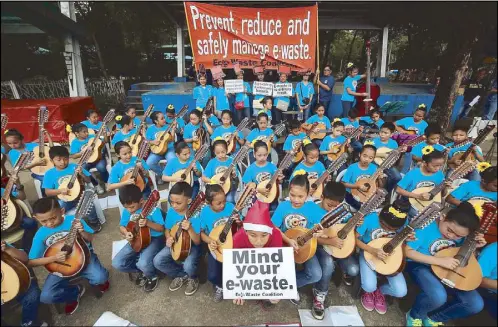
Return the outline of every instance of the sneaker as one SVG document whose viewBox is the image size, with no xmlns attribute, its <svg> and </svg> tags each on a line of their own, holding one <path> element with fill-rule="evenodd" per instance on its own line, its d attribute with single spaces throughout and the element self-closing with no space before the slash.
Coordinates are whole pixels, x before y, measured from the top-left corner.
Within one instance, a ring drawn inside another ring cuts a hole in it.
<svg viewBox="0 0 498 327">
<path fill-rule="evenodd" d="M 185 277 L 178 277 L 174 279 L 173 280 L 170 284 L 169 289 L 171 291 L 175 291 L 181 288 L 187 280 L 188 279 L 188 275 L 183 276 Z"/>
<path fill-rule="evenodd" d="M 290 299 L 290 302 L 295 305 L 298 306 L 302 303 L 301 302 L 300 296 L 298 291 L 297 296 L 298 297 L 294 299 Z"/>
<path fill-rule="evenodd" d="M 159 281 L 158 277 L 149 278 L 145 277 L 145 283 L 143 287 L 144 291 L 147 292 L 151 292 L 155 290 L 159 282 Z"/>
<path fill-rule="evenodd" d="M 106 281 L 105 283 L 98 285 L 97 286 L 101 292 L 102 294 L 109 290 L 110 285 L 109 281 Z"/>
<path fill-rule="evenodd" d="M 431 319 L 427 317 L 426 318 L 422 320 L 423 324 L 424 327 L 442 326 L 444 326 L 445 325 L 441 322 L 438 322 L 434 321 Z"/>
<path fill-rule="evenodd" d="M 421 319 L 416 319 L 411 317 L 411 310 L 406 313 L 406 326 L 409 327 L 422 327 L 423 325 L 423 320 Z"/>
<path fill-rule="evenodd" d="M 197 290 L 199 285 L 199 282 L 197 278 L 194 279 L 190 278 L 187 281 L 187 285 L 185 291 L 185 295 L 189 296 L 194 294 Z"/>
<path fill-rule="evenodd" d="M 142 287 L 144 286 L 146 279 L 143 273 L 141 271 L 137 276 L 135 280 L 135 285 Z"/>
<path fill-rule="evenodd" d="M 93 229 L 94 233 L 97 233 L 101 231 L 102 230 L 102 226 L 99 220 L 98 220 L 94 222 L 88 222 L 88 225 Z"/>
<path fill-rule="evenodd" d="M 80 299 L 83 295 L 85 293 L 85 289 L 83 286 L 79 285 L 77 285 L 78 289 L 78 295 L 77 300 L 73 302 L 67 303 L 65 307 L 65 311 L 66 315 L 72 315 L 77 309 L 79 305 Z"/>
<path fill-rule="evenodd" d="M 98 184 L 95 188 L 98 195 L 101 195 L 105 193 L 105 191 L 103 187 L 99 184 Z"/>
<path fill-rule="evenodd" d="M 223 299 L 223 289 L 217 286 L 215 286 L 215 292 L 213 298 L 214 302 L 217 303 L 221 302 Z"/>
<path fill-rule="evenodd" d="M 380 314 L 385 314 L 387 311 L 387 307 L 386 300 L 384 296 L 381 292 L 380 289 L 377 289 L 374 293 L 374 307 L 376 311 Z"/>
<path fill-rule="evenodd" d="M 313 298 L 313 302 L 312 309 L 311 311 L 314 318 L 318 320 L 323 320 L 324 316 L 324 303 L 326 295 L 326 293 L 313 290 L 313 294 L 314 294 Z"/>
<path fill-rule="evenodd" d="M 342 279 L 345 284 L 345 285 L 350 286 L 353 284 L 354 278 L 355 277 L 352 277 L 344 273 L 343 272 Z"/>
<path fill-rule="evenodd" d="M 361 297 L 361 303 L 365 310 L 369 311 L 369 312 L 373 311 L 375 307 L 374 295 L 373 291 L 372 293 L 364 292 L 362 296 Z"/>
</svg>

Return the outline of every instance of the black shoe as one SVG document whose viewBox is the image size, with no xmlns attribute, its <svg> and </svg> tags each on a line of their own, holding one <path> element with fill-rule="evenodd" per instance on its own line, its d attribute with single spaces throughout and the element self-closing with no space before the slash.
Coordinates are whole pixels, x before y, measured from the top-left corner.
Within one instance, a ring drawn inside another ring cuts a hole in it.
<svg viewBox="0 0 498 327">
<path fill-rule="evenodd" d="M 88 225 L 93 229 L 94 233 L 97 233 L 101 231 L 102 230 L 102 226 L 100 222 L 100 221 L 96 220 L 98 221 L 92 222 L 88 222 Z"/>
<path fill-rule="evenodd" d="M 354 277 L 349 276 L 345 274 L 343 274 L 342 277 L 343 282 L 348 286 L 351 286 L 353 284 L 354 278 Z"/>
<path fill-rule="evenodd" d="M 135 285 L 138 286 L 143 287 L 146 281 L 146 278 L 142 272 L 138 273 L 138 275 L 135 280 Z"/>
<path fill-rule="evenodd" d="M 151 292 L 155 290 L 159 282 L 159 280 L 157 276 L 156 277 L 150 278 L 145 277 L 145 283 L 143 287 L 144 291 L 147 292 Z"/>
</svg>

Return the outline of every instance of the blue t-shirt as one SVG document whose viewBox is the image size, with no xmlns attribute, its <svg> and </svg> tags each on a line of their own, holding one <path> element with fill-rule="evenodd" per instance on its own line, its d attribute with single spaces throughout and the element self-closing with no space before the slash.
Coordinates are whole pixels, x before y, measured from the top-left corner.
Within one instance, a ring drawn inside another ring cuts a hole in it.
<svg viewBox="0 0 498 327">
<path fill-rule="evenodd" d="M 137 117 L 135 117 L 133 118 L 134 128 L 139 128 L 137 127 L 141 124 L 141 120 Z M 116 121 L 116 125 L 118 129 L 121 129 L 122 127 L 121 123 L 117 122 Z M 147 128 L 147 125 L 145 125 L 145 128 Z"/>
<path fill-rule="evenodd" d="M 162 214 L 159 208 L 155 207 L 152 211 L 146 218 L 154 223 L 161 225 L 164 225 L 164 219 Z M 132 215 L 131 214 L 127 209 L 123 209 L 122 214 L 120 221 L 120 226 L 125 227 L 126 227 Z M 150 230 L 151 237 L 160 237 L 164 234 L 151 228 L 149 228 Z M 142 212 L 142 207 L 135 212 L 135 214 L 138 214 Z M 138 219 L 137 222 L 138 224 Z"/>
<path fill-rule="evenodd" d="M 175 129 L 177 134 L 179 130 L 184 128 L 186 124 L 185 125 L 185 120 L 182 118 L 180 118 L 176 120 L 177 125 Z M 167 125 L 171 125 L 174 119 L 175 118 L 170 118 L 166 116 L 165 115 L 165 120 Z M 167 126 L 166 127 L 167 129 Z"/>
<path fill-rule="evenodd" d="M 413 249 L 425 255 L 433 256 L 439 251 L 448 248 L 457 246 L 463 243 L 464 238 L 456 241 L 446 239 L 439 230 L 438 221 L 436 220 L 424 228 L 415 230 L 415 240 L 407 242 L 407 245 Z"/>
<path fill-rule="evenodd" d="M 411 192 L 416 189 L 422 187 L 433 187 L 439 184 L 444 181 L 444 174 L 440 171 L 436 172 L 436 173 L 429 176 L 422 174 L 421 168 L 417 167 L 417 168 L 410 170 L 401 180 L 397 185 L 406 191 Z"/>
<path fill-rule="evenodd" d="M 183 219 L 184 219 L 184 215 L 181 215 L 174 210 L 174 209 L 170 207 L 167 212 L 166 219 L 164 223 L 164 227 L 169 230 L 171 230 L 175 224 L 180 224 Z M 201 220 L 198 216 L 194 216 L 189 219 L 191 223 L 193 229 L 195 233 L 199 234 L 201 229 Z"/>
<path fill-rule="evenodd" d="M 89 135 L 88 134 L 87 138 L 82 140 L 78 138 L 74 138 L 70 145 L 70 152 L 71 156 L 73 154 L 80 153 L 83 147 L 88 144 L 91 139 L 95 138 L 95 135 L 93 134 Z"/>
<path fill-rule="evenodd" d="M 362 116 L 364 117 L 360 117 L 360 121 L 364 121 L 365 123 L 370 124 L 370 125 L 374 123 L 370 116 Z M 380 118 L 379 119 L 375 124 L 379 129 L 380 129 L 383 124 L 384 124 L 384 120 Z"/>
<path fill-rule="evenodd" d="M 378 214 L 379 213 L 373 212 L 369 214 L 364 218 L 363 224 L 357 227 L 357 232 L 360 236 L 360 240 L 366 244 L 370 242 L 375 239 L 382 238 L 389 238 L 394 237 L 397 231 L 390 231 L 386 230 L 381 226 Z M 403 228 L 401 227 L 398 231 Z"/>
<path fill-rule="evenodd" d="M 85 120 L 85 121 L 80 122 L 85 125 L 88 129 L 92 129 L 96 132 L 100 129 L 103 124 L 103 122 L 99 121 L 95 124 L 92 124 L 89 120 Z M 107 131 L 107 128 L 106 129 Z"/>
<path fill-rule="evenodd" d="M 280 97 L 274 97 L 273 104 L 276 107 L 279 102 L 280 101 L 285 102 L 289 104 L 290 102 L 290 97 L 282 96 Z M 295 93 L 295 90 L 293 86 L 292 88 L 292 92 L 291 96 L 294 97 Z M 293 84 L 288 82 L 283 83 L 279 81 L 275 83 L 275 85 L 288 83 L 291 84 Z"/>
<path fill-rule="evenodd" d="M 258 128 L 254 128 L 248 135 L 246 138 L 246 140 L 250 143 L 251 143 L 255 140 L 263 140 L 267 137 L 271 136 L 273 134 L 273 130 L 270 128 L 266 128 L 265 130 L 261 130 Z"/>
<path fill-rule="evenodd" d="M 228 98 L 225 93 L 225 88 L 223 87 L 218 87 L 213 89 L 213 96 L 215 97 L 216 101 L 216 109 L 220 111 L 225 110 L 230 110 L 230 106 L 229 103 Z"/>
<path fill-rule="evenodd" d="M 212 178 L 215 175 L 221 173 L 227 169 L 233 161 L 233 157 L 227 157 L 226 161 L 221 161 L 217 158 L 215 157 L 210 160 L 204 171 L 204 175 L 208 178 Z M 237 169 L 236 167 L 235 170 Z"/>
<path fill-rule="evenodd" d="M 497 202 L 497 192 L 484 191 L 481 187 L 479 181 L 469 181 L 461 185 L 450 194 L 459 201 L 480 200 L 487 202 Z"/>
<path fill-rule="evenodd" d="M 478 259 L 478 261 L 481 267 L 483 277 L 488 279 L 497 280 L 497 242 L 487 245 L 482 251 Z M 496 293 L 496 290 L 490 289 L 490 291 Z"/>
<path fill-rule="evenodd" d="M 352 123 L 349 119 L 350 118 L 344 117 L 346 118 L 341 118 L 341 122 L 343 122 L 345 126 L 345 129 L 355 129 L 359 127 L 360 126 L 359 121 L 355 119 Z"/>
<path fill-rule="evenodd" d="M 193 97 L 195 101 L 196 99 L 196 108 L 199 107 L 204 109 L 206 105 L 209 98 L 210 97 L 214 95 L 214 88 L 210 85 L 202 86 L 200 85 L 193 88 Z"/>
<path fill-rule="evenodd" d="M 307 138 L 306 133 L 302 132 L 301 132 L 297 135 L 289 134 L 286 139 L 284 143 L 283 150 L 286 151 L 290 151 L 294 148 L 297 143 L 297 141 L 302 141 Z"/>
<path fill-rule="evenodd" d="M 221 125 L 221 123 L 217 117 L 213 114 L 212 114 L 207 118 L 208 122 L 213 129 L 214 129 Z"/>
<path fill-rule="evenodd" d="M 341 181 L 350 184 L 354 184 L 359 180 L 363 178 L 368 178 L 373 175 L 376 171 L 378 166 L 374 165 L 376 164 L 370 163 L 367 169 L 364 169 L 360 168 L 359 163 L 354 163 L 348 167 L 344 176 Z M 351 189 L 347 188 L 347 192 L 351 192 Z"/>
<path fill-rule="evenodd" d="M 262 167 L 258 166 L 255 161 L 247 168 L 244 174 L 242 179 L 243 183 L 247 183 L 252 182 L 259 184 L 260 182 L 265 180 L 270 179 L 277 170 L 277 166 L 270 162 L 265 162 L 265 165 Z"/>
<path fill-rule="evenodd" d="M 34 148 L 38 146 L 38 143 L 26 143 L 25 146 L 24 150 L 12 149 L 8 152 L 8 156 L 11 164 L 14 166 L 21 155 L 23 153 L 29 151 L 27 152 L 32 152 Z M 49 158 L 46 159 L 49 160 Z"/>
<path fill-rule="evenodd" d="M 381 148 L 385 147 L 389 149 L 397 149 L 398 147 L 398 146 L 397 142 L 390 138 L 386 143 L 382 142 L 383 141 L 379 138 L 381 137 L 376 137 L 369 140 L 367 141 L 373 142 L 373 144 L 377 149 L 378 150 Z M 366 140 L 365 144 L 367 142 Z"/>
<path fill-rule="evenodd" d="M 295 176 L 295 172 L 299 170 L 305 170 L 308 174 L 308 179 L 312 179 L 310 178 L 316 179 L 320 177 L 325 171 L 326 170 L 324 166 L 320 161 L 316 161 L 311 167 L 307 166 L 302 160 L 296 167 L 293 171 L 291 178 L 291 181 Z"/>
<path fill-rule="evenodd" d="M 203 207 L 200 213 L 199 218 L 200 216 L 201 230 L 208 236 L 214 228 L 223 224 L 227 222 L 228 219 L 232 213 L 234 209 L 234 204 L 227 202 L 224 209 L 219 212 L 215 212 L 208 206 Z"/>
<path fill-rule="evenodd" d="M 42 188 L 51 189 L 57 189 L 61 183 L 71 178 L 78 164 L 73 163 L 69 163 L 67 167 L 63 170 L 59 170 L 55 167 L 52 168 L 46 171 L 42 186 Z M 82 168 L 82 173 L 86 176 L 90 176 L 90 173 L 86 170 Z"/>
<path fill-rule="evenodd" d="M 327 130 L 331 128 L 331 124 L 329 118 L 325 116 L 321 117 L 321 118 L 316 114 L 308 118 L 308 119 L 305 124 L 321 123 L 325 124 Z"/>
<path fill-rule="evenodd" d="M 344 101 L 353 102 L 356 98 L 352 95 L 348 94 L 347 89 L 348 87 L 351 91 L 356 92 L 356 88 L 359 80 L 361 79 L 361 75 L 357 74 L 359 75 L 353 76 L 355 77 L 348 76 L 344 79 L 343 86 L 343 93 L 340 100 Z"/>
<path fill-rule="evenodd" d="M 190 159 L 187 162 L 183 163 L 177 158 L 179 157 L 174 157 L 172 160 L 168 161 L 162 173 L 162 175 L 167 176 L 172 176 L 174 173 L 183 169 L 186 169 L 193 159 L 195 155 L 191 155 Z M 199 162 L 196 162 L 195 167 L 200 171 L 202 171 L 202 168 Z M 197 175 L 193 172 L 194 180 L 198 179 Z"/>
<path fill-rule="evenodd" d="M 151 125 L 147 130 L 145 136 L 146 139 L 150 141 L 158 140 L 160 136 L 164 131 L 168 129 L 169 126 L 167 125 L 164 126 L 159 128 L 155 125 Z M 174 148 L 174 143 L 176 142 L 168 142 L 168 151 Z M 177 122 L 181 121 L 182 120 L 178 120 Z"/>
<path fill-rule="evenodd" d="M 12 196 L 17 198 L 18 196 L 18 192 L 15 185 L 14 185 L 12 189 L 11 194 Z M 1 194 L 0 196 L 2 196 L 2 198 L 5 192 L 5 190 L 2 186 L 1 190 Z"/>
<path fill-rule="evenodd" d="M 417 135 L 423 135 L 428 125 L 426 121 L 422 120 L 417 123 L 416 124 L 413 117 L 405 117 L 395 122 L 396 125 L 401 127 L 407 130 L 411 130 L 416 132 Z"/>
<path fill-rule="evenodd" d="M 214 129 L 213 133 L 210 138 L 212 143 L 218 137 L 222 137 L 223 139 L 227 139 L 233 134 L 234 134 L 237 128 L 233 125 L 228 126 L 230 127 L 225 127 L 222 125 Z M 244 138 L 243 133 L 239 131 L 237 135 L 239 139 L 243 139 Z M 236 146 L 236 150 L 240 149 L 240 145 L 237 141 Z"/>
<path fill-rule="evenodd" d="M 49 247 L 67 235 L 71 229 L 72 223 L 75 217 L 74 215 L 66 215 L 63 220 L 61 224 L 53 228 L 42 226 L 38 229 L 33 239 L 31 249 L 29 253 L 29 259 L 32 260 L 42 258 L 47 248 Z M 81 223 L 85 232 L 92 234 L 94 233 L 93 229 L 89 227 L 85 221 L 81 219 Z M 91 243 L 86 242 L 89 246 L 91 249 Z"/>
<path fill-rule="evenodd" d="M 322 218 L 327 212 L 312 201 L 307 201 L 299 208 L 294 208 L 289 200 L 280 202 L 271 219 L 274 225 L 284 232 L 291 228 L 298 227 L 307 228 L 309 229 L 320 222 Z"/>
<path fill-rule="evenodd" d="M 113 137 L 111 141 L 111 145 L 114 147 L 115 144 L 120 141 L 124 141 L 128 143 L 133 135 L 136 133 L 136 128 L 135 128 L 131 130 L 126 134 L 124 134 L 122 130 L 119 130 Z"/>
<path fill-rule="evenodd" d="M 411 152 L 412 156 L 415 156 L 419 158 L 422 158 L 422 150 L 425 146 L 429 145 L 425 141 L 419 144 L 418 144 L 412 148 Z M 445 146 L 444 146 L 440 144 L 436 144 L 434 145 L 430 145 L 432 146 L 437 150 L 442 152 L 443 151 L 445 150 Z"/>
<path fill-rule="evenodd" d="M 236 93 L 235 96 L 235 101 L 237 102 L 242 101 L 244 102 L 244 106 L 245 108 L 249 108 L 249 95 L 248 95 L 245 93 Z M 249 83 L 244 81 L 243 83 L 245 91 L 250 93 L 251 92 L 251 87 Z"/>
<path fill-rule="evenodd" d="M 341 135 L 337 137 L 333 137 L 332 135 L 327 135 L 324 139 L 320 146 L 319 151 L 328 151 L 332 150 L 333 147 L 339 145 L 343 145 L 347 140 L 345 136 Z M 324 155 L 324 158 L 326 158 L 326 155 Z"/>
<path fill-rule="evenodd" d="M 306 84 L 302 81 L 296 85 L 295 93 L 299 98 L 299 103 L 302 107 L 306 105 L 303 101 L 304 98 L 309 98 L 310 100 L 311 101 L 307 104 L 310 104 L 312 99 L 315 92 L 314 91 L 314 85 L 311 81 Z"/>
<path fill-rule="evenodd" d="M 448 158 L 450 159 L 455 155 L 459 154 L 463 154 L 472 144 L 473 143 L 469 143 L 462 146 L 459 146 L 455 148 L 451 148 L 448 154 Z M 475 148 L 480 155 L 482 156 L 482 149 L 478 146 L 475 147 Z M 447 147 L 451 147 L 454 146 L 454 142 L 451 142 L 446 145 Z"/>
<path fill-rule="evenodd" d="M 332 99 L 333 90 L 335 83 L 335 79 L 331 76 L 320 76 L 320 82 L 326 85 L 331 89 L 328 91 L 324 89 L 325 88 L 320 87 L 319 94 L 319 98 L 320 102 L 324 102 L 329 101 Z"/>
<path fill-rule="evenodd" d="M 193 125 L 192 123 L 188 123 L 185 127 L 183 137 L 184 135 L 184 139 L 191 139 L 195 136 L 195 132 L 200 128 L 201 124 L 200 122 L 198 125 Z M 193 148 L 193 143 L 191 142 L 186 144 L 191 148 Z"/>
<path fill-rule="evenodd" d="M 108 182 L 112 184 L 117 183 L 119 183 L 121 180 L 126 174 L 131 172 L 134 168 L 137 159 L 138 158 L 134 156 L 130 159 L 130 163 L 124 163 L 120 160 L 113 166 L 112 166 Z M 148 165 L 147 165 L 145 161 L 141 159 L 142 166 L 145 171 L 151 170 L 150 169 Z M 147 183 L 149 178 L 145 178 L 145 182 Z"/>
</svg>

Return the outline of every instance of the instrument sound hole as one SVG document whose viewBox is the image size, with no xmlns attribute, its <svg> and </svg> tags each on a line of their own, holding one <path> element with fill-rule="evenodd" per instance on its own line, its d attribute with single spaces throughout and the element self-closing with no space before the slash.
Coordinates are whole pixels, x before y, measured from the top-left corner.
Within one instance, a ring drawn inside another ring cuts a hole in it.
<svg viewBox="0 0 498 327">
<path fill-rule="evenodd" d="M 372 187 L 371 186 L 369 183 L 365 183 L 364 185 L 368 190 Z"/>
<path fill-rule="evenodd" d="M 68 189 L 72 189 L 74 185 L 74 183 L 69 183 L 67 187 Z"/>
<path fill-rule="evenodd" d="M 181 177 L 181 179 L 185 180 L 186 179 L 186 175 L 184 174 L 183 174 L 179 177 Z"/>
<path fill-rule="evenodd" d="M 384 252 L 389 254 L 392 253 L 392 252 L 394 249 L 391 245 L 387 244 L 383 246 L 383 250 Z"/>
<path fill-rule="evenodd" d="M 220 179 L 220 182 L 225 182 L 226 178 L 222 176 Z"/>
<path fill-rule="evenodd" d="M 268 190 L 271 190 L 271 185 L 269 184 L 267 184 L 265 188 Z"/>
</svg>

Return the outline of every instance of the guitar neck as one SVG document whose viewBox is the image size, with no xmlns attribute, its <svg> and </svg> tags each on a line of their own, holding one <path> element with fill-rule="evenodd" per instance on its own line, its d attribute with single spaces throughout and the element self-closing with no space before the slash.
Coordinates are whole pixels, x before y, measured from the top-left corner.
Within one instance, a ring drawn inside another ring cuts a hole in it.
<svg viewBox="0 0 498 327">
<path fill-rule="evenodd" d="M 355 213 L 353 217 L 351 217 L 341 230 L 338 233 L 338 237 L 342 239 L 345 239 L 350 232 L 355 228 L 358 223 L 365 215 L 359 211 Z"/>
<path fill-rule="evenodd" d="M 392 253 L 394 250 L 396 248 L 405 241 L 410 234 L 414 229 L 409 225 L 405 227 L 404 227 L 402 231 L 395 235 L 389 242 L 384 245 L 383 250 L 386 253 Z"/>
<path fill-rule="evenodd" d="M 277 170 L 273 175 L 270 180 L 268 184 L 270 186 L 275 184 L 277 180 L 279 174 L 283 172 L 283 170 L 287 168 L 290 164 L 293 156 L 291 152 L 288 152 L 280 164 L 278 169 Z"/>
<path fill-rule="evenodd" d="M 476 146 L 474 143 L 464 152 L 464 153 L 460 159 L 460 160 L 465 161 L 473 151 Z"/>
<path fill-rule="evenodd" d="M 382 172 L 386 169 L 387 169 L 391 168 L 394 164 L 396 162 L 397 158 L 400 154 L 398 150 L 392 150 L 382 163 L 378 168 L 375 173 L 371 176 L 370 180 L 373 182 L 377 180 Z"/>
<path fill-rule="evenodd" d="M 39 127 L 39 153 L 44 153 L 44 137 L 43 128 L 44 124 L 40 124 Z"/>
<path fill-rule="evenodd" d="M 14 180 L 12 177 L 17 176 L 18 172 L 18 170 L 14 170 L 14 171 L 11 177 L 12 178 L 9 178 L 8 182 L 4 190 L 4 193 L 2 197 L 2 200 L 6 201 L 9 199 L 12 189 L 14 185 Z"/>
<path fill-rule="evenodd" d="M 298 237 L 297 242 L 300 247 L 304 246 L 313 236 L 313 234 L 323 229 L 322 225 L 320 224 L 316 224 L 313 228 L 309 230 L 304 234 L 302 236 Z"/>
<path fill-rule="evenodd" d="M 70 231 L 69 231 L 67 236 L 66 237 L 64 242 L 65 246 L 72 248 L 72 247 L 74 244 L 78 233 L 76 228 L 75 225 L 81 221 L 81 218 L 79 216 L 75 216 L 75 217 L 71 225 Z"/>
</svg>

